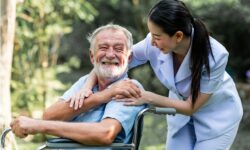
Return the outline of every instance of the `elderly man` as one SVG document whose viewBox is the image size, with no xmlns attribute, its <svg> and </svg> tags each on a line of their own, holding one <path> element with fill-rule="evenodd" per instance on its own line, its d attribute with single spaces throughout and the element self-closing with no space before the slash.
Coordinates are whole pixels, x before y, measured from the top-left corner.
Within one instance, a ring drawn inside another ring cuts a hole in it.
<svg viewBox="0 0 250 150">
<path fill-rule="evenodd" d="M 132 42 L 132 36 L 130 32 L 124 28 L 117 25 L 109 24 L 96 29 L 89 38 L 90 44 L 90 57 L 91 61 L 94 66 L 94 70 L 97 77 L 97 84 L 92 90 L 93 94 L 84 100 L 82 108 L 76 110 L 69 107 L 68 99 L 79 91 L 81 87 L 85 85 L 88 75 L 82 77 L 67 91 L 64 94 L 58 101 L 47 109 L 43 115 L 44 120 L 37 120 L 26 117 L 19 117 L 11 122 L 11 128 L 15 134 L 20 137 L 24 137 L 30 134 L 34 134 L 38 133 L 49 134 L 61 137 L 72 139 L 86 145 L 102 145 L 111 144 L 115 139 L 124 141 L 124 143 L 128 143 L 131 139 L 132 129 L 137 113 L 145 107 L 145 106 L 128 107 L 124 106 L 122 102 L 113 101 L 112 98 L 131 88 L 136 89 L 137 93 L 134 93 L 134 96 L 140 93 L 140 89 L 138 87 L 142 88 L 140 84 L 136 82 L 137 86 L 131 83 L 131 81 L 127 81 L 128 86 L 124 87 L 118 87 L 119 83 L 118 80 L 123 80 L 127 78 L 127 66 L 130 59 Z M 123 91 L 119 88 L 128 88 Z"/>
</svg>

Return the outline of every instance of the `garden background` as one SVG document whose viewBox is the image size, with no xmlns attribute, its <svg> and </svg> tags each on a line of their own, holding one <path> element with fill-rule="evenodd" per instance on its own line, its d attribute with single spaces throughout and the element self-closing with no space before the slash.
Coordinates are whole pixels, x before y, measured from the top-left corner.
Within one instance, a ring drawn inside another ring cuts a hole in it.
<svg viewBox="0 0 250 150">
<path fill-rule="evenodd" d="M 86 39 L 87 34 L 96 28 L 111 22 L 122 25 L 132 32 L 135 43 L 143 39 L 148 32 L 146 23 L 148 11 L 158 0 L 79 0 L 75 1 L 71 0 L 1 0 L 1 33 L 0 68 L 1 85 L 0 90 L 0 131 L 6 128 L 12 117 L 20 115 L 25 115 L 40 119 L 44 109 L 56 101 L 59 96 L 74 83 L 77 79 L 90 71 L 92 67 L 88 54 L 88 50 L 89 44 Z M 203 20 L 208 28 L 211 35 L 223 44 L 228 50 L 230 54 L 227 70 L 236 82 L 242 101 L 244 109 L 244 115 L 236 140 L 231 150 L 243 150 L 250 149 L 250 49 L 250 0 L 183 0 L 190 9 L 194 16 Z M 166 124 L 164 116 L 157 117 L 150 115 L 145 118 L 145 127 L 140 149 L 143 150 L 160 150 L 164 149 L 166 135 Z M 163 95 L 167 95 L 168 91 L 161 84 L 155 76 L 148 64 L 146 64 L 129 72 L 130 77 L 139 80 L 144 86 L 146 90 L 150 90 Z M 46 139 L 46 136 L 38 134 L 30 136 L 24 139 L 15 138 L 18 146 L 20 150 L 34 149 Z"/>
</svg>

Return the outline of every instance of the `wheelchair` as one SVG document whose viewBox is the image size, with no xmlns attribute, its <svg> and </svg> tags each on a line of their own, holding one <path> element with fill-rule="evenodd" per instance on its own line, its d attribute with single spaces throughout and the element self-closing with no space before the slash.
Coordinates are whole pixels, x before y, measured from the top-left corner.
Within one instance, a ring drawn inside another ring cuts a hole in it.
<svg viewBox="0 0 250 150">
<path fill-rule="evenodd" d="M 82 144 L 69 139 L 61 138 L 52 138 L 47 140 L 44 145 L 41 146 L 37 148 L 37 150 L 52 149 L 103 149 L 122 150 L 137 150 L 139 149 L 140 141 L 142 136 L 143 128 L 143 119 L 145 114 L 147 113 L 151 113 L 161 115 L 175 115 L 176 111 L 174 108 L 167 108 L 153 107 L 151 108 L 146 108 L 140 111 L 137 115 L 134 125 L 133 130 L 133 134 L 131 143 L 127 144 L 120 141 L 115 141 L 110 145 L 100 146 L 88 145 L 84 145 Z M 10 129 L 5 129 L 1 136 L 1 149 L 5 150 L 4 149 L 5 143 L 5 138 L 7 134 L 12 130 Z"/>
</svg>

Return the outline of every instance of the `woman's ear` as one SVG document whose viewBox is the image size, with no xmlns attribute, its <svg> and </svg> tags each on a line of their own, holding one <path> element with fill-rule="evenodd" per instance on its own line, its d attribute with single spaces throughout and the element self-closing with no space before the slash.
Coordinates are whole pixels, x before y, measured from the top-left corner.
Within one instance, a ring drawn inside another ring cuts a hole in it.
<svg viewBox="0 0 250 150">
<path fill-rule="evenodd" d="M 175 34 L 176 40 L 178 43 L 182 41 L 184 35 L 182 31 L 177 31 Z"/>
</svg>

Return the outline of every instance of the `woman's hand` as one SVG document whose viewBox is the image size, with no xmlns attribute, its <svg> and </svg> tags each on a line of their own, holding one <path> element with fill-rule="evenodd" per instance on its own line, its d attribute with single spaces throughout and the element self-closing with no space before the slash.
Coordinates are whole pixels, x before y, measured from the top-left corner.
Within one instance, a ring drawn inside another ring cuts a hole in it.
<svg viewBox="0 0 250 150">
<path fill-rule="evenodd" d="M 82 107 L 84 99 L 89 97 L 89 96 L 93 94 L 92 90 L 91 90 L 97 82 L 97 77 L 93 68 L 91 72 L 90 72 L 86 82 L 83 88 L 69 99 L 67 100 L 70 104 L 69 105 L 70 107 L 74 107 L 75 110 L 77 110 L 77 109 Z"/>
<path fill-rule="evenodd" d="M 119 81 L 109 86 L 108 88 L 110 88 L 113 93 L 115 99 L 132 98 L 139 98 L 141 93 L 141 92 L 140 88 L 131 81 L 132 80 L 126 79 L 125 80 Z"/>
<path fill-rule="evenodd" d="M 123 105 L 130 106 L 136 106 L 145 104 L 147 103 L 146 99 L 147 99 L 146 95 L 147 97 L 147 92 L 145 90 L 141 90 L 141 96 L 136 98 L 126 98 L 118 99 L 115 101 L 122 102 L 125 104 Z"/>
<path fill-rule="evenodd" d="M 146 102 L 141 98 L 126 98 L 122 99 L 118 99 L 115 101 L 122 102 L 123 102 L 125 106 L 136 106 L 146 104 Z"/>
<path fill-rule="evenodd" d="M 69 102 L 69 106 L 74 108 L 76 110 L 79 108 L 81 108 L 83 104 L 84 99 L 87 98 L 93 94 L 93 92 L 91 90 L 87 89 L 82 89 L 74 95 L 69 99 L 67 101 Z"/>
</svg>

